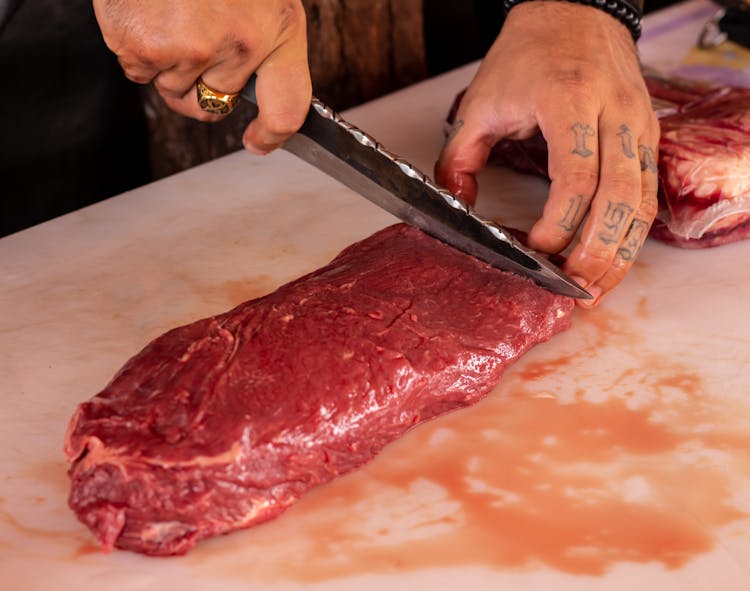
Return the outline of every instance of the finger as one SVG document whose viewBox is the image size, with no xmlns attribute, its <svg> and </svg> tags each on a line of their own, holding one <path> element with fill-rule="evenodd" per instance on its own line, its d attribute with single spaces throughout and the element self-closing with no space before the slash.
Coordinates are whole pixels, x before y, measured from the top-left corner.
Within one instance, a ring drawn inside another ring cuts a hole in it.
<svg viewBox="0 0 750 591">
<path fill-rule="evenodd" d="M 188 73 L 177 72 L 175 69 L 160 73 L 154 80 L 154 85 L 165 102 L 171 109 L 185 116 L 200 120 L 209 122 L 221 120 L 226 115 L 219 115 L 206 112 L 199 106 L 196 84 L 198 77 L 202 77 L 199 69 L 192 70 Z M 232 94 L 233 92 L 215 83 L 207 83 L 204 79 L 204 83 L 218 94 Z M 252 72 L 252 68 L 246 68 L 248 79 Z"/>
<path fill-rule="evenodd" d="M 250 54 L 241 44 L 232 44 L 215 54 L 207 50 L 196 49 L 180 60 L 178 64 L 158 74 L 154 80 L 154 85 L 170 108 L 186 116 L 205 121 L 215 121 L 221 119 L 222 115 L 209 114 L 199 107 L 195 81 L 200 77 L 206 86 L 218 93 L 229 94 L 239 92 L 251 74 L 255 71 L 265 54 L 262 49 Z"/>
<path fill-rule="evenodd" d="M 491 149 L 494 144 L 495 135 L 483 126 L 480 119 L 473 114 L 471 109 L 463 110 L 459 109 L 456 120 L 453 125 L 435 166 L 435 172 L 436 182 L 461 199 L 472 205 L 476 202 L 478 190 L 477 176 L 484 167 L 489 157 Z"/>
<path fill-rule="evenodd" d="M 602 137 L 600 141 L 601 163 L 600 177 L 596 193 L 592 202 L 589 216 L 582 230 L 580 241 L 571 252 L 565 268 L 571 274 L 584 279 L 584 285 L 593 287 L 590 291 L 595 298 L 604 291 L 600 281 L 611 269 L 625 240 L 634 236 L 630 230 L 637 231 L 641 224 L 633 224 L 643 201 L 643 183 L 640 164 L 637 154 L 637 147 L 631 125 L 602 118 L 600 126 Z M 622 265 L 615 275 L 625 271 L 628 265 Z"/>
<path fill-rule="evenodd" d="M 559 252 L 571 243 L 589 208 L 598 186 L 600 161 L 597 113 L 592 107 L 585 107 L 563 113 L 557 112 L 540 121 L 540 128 L 545 136 L 549 149 L 549 173 L 551 181 L 548 197 L 544 207 L 542 216 L 529 231 L 529 246 L 544 252 Z"/>
<path fill-rule="evenodd" d="M 222 59 L 218 56 L 196 56 L 189 59 L 184 59 L 173 66 L 160 72 L 154 79 L 154 86 L 162 97 L 166 99 L 182 99 L 195 89 L 196 79 L 212 68 L 212 63 Z M 218 91 L 224 91 L 221 79 L 212 82 L 215 86 L 205 83 Z M 240 67 L 242 63 L 231 60 L 235 67 Z M 186 103 L 185 108 L 190 107 Z"/>
<path fill-rule="evenodd" d="M 306 37 L 302 34 L 275 50 L 261 65 L 257 71 L 256 93 L 258 102 L 259 114 L 250 124 L 243 135 L 243 144 L 248 151 L 257 154 L 265 154 L 277 148 L 302 126 L 309 109 L 312 96 L 312 87 L 309 68 L 307 61 Z"/>
<path fill-rule="evenodd" d="M 159 74 L 159 70 L 152 64 L 141 62 L 133 62 L 123 58 L 118 58 L 118 61 L 126 77 L 133 82 L 140 84 L 148 84 Z"/>
<path fill-rule="evenodd" d="M 641 172 L 641 201 L 636 211 L 628 230 L 619 246 L 615 257 L 611 266 L 596 283 L 596 287 L 604 294 L 610 291 L 622 281 L 632 267 L 644 243 L 657 212 L 658 172 L 656 164 L 656 146 L 658 146 L 658 134 L 650 133 L 641 139 L 638 150 Z"/>
<path fill-rule="evenodd" d="M 128 78 L 139 83 L 150 82 L 161 72 L 168 70 L 176 66 L 185 55 L 190 55 L 191 49 L 184 47 L 173 48 L 167 39 L 161 39 L 157 42 L 147 44 L 135 42 L 132 38 L 126 35 L 119 35 L 117 43 L 107 44 L 117 56 L 118 61 Z"/>
<path fill-rule="evenodd" d="M 207 86 L 218 93 L 231 94 L 239 92 L 250 76 L 260 65 L 272 48 L 261 45 L 256 46 L 253 51 L 249 50 L 247 43 L 227 40 L 220 49 L 212 51 L 208 45 L 204 48 L 192 47 L 190 52 L 181 57 L 180 61 L 172 67 L 161 72 L 154 82 L 162 96 L 178 99 L 194 93 L 196 80 L 200 77 Z"/>
</svg>

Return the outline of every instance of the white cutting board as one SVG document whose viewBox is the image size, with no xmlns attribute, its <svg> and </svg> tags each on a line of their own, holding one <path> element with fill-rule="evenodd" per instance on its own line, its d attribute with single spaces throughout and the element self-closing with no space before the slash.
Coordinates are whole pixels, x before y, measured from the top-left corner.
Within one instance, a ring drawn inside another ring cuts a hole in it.
<svg viewBox="0 0 750 591">
<path fill-rule="evenodd" d="M 96 393 L 131 354 L 168 328 L 225 310 L 324 264 L 343 247 L 391 223 L 394 219 L 284 152 L 261 159 L 240 152 L 0 241 L 0 587 L 11 590 L 314 589 L 574 589 L 578 590 L 685 589 L 748 590 L 750 580 L 750 241 L 706 251 L 682 251 L 650 241 L 626 282 L 594 312 L 576 312 L 573 329 L 529 353 L 510 370 L 494 393 L 481 404 L 418 428 L 362 470 L 313 492 L 275 522 L 200 544 L 187 558 L 154 559 L 124 552 L 99 554 L 89 534 L 66 507 L 68 484 L 61 448 L 66 424 L 77 403 Z M 349 119 L 425 170 L 430 170 L 442 140 L 442 119 L 454 93 L 469 81 L 473 65 L 349 112 Z M 480 205 L 484 212 L 527 228 L 544 200 L 545 182 L 491 169 L 482 178 Z M 675 11 L 683 39 L 710 8 L 700 0 Z M 642 51 L 666 59 L 654 35 Z M 648 21 L 661 27 L 665 16 Z"/>
</svg>

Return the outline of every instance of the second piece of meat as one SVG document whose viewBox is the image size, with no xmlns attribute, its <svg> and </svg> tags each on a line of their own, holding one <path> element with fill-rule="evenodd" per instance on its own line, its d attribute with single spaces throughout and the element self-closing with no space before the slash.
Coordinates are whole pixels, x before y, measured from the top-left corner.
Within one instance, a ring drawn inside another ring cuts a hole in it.
<svg viewBox="0 0 750 591">
<path fill-rule="evenodd" d="M 344 250 L 332 263 L 261 298 L 243 304 L 226 313 L 177 328 L 156 339 L 130 360 L 99 395 L 80 405 L 70 423 L 65 445 L 72 483 L 69 504 L 107 550 L 116 547 L 156 555 L 185 554 L 198 540 L 273 519 L 309 489 L 357 468 L 411 428 L 438 415 L 477 402 L 496 385 L 505 368 L 531 347 L 569 326 L 573 300 L 546 291 L 525 278 L 497 270 L 408 226 L 398 224 Z"/>
</svg>

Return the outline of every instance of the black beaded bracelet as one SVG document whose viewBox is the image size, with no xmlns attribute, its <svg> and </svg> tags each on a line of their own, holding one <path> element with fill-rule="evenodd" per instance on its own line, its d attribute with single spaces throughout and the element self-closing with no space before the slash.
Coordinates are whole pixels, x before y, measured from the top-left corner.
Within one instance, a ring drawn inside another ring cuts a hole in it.
<svg viewBox="0 0 750 591">
<path fill-rule="evenodd" d="M 634 40 L 637 41 L 641 34 L 641 10 L 632 2 L 628 0 L 565 0 L 567 1 L 589 6 L 602 10 L 617 19 L 628 28 L 632 35 Z M 515 6 L 528 0 L 504 0 L 503 5 L 506 14 Z"/>
</svg>

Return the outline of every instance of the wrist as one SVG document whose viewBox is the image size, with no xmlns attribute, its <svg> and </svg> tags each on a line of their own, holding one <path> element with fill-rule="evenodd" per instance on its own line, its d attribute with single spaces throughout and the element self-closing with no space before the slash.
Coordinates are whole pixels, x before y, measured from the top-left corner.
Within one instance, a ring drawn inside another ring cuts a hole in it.
<svg viewBox="0 0 750 591">
<path fill-rule="evenodd" d="M 629 31 L 636 42 L 641 35 L 641 20 L 643 9 L 643 0 L 563 0 L 570 2 L 592 7 L 605 12 L 623 24 Z M 530 0 L 503 0 L 503 7 L 506 14 L 515 6 Z"/>
</svg>

